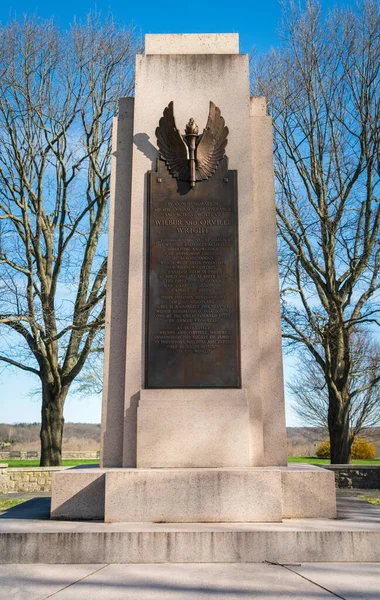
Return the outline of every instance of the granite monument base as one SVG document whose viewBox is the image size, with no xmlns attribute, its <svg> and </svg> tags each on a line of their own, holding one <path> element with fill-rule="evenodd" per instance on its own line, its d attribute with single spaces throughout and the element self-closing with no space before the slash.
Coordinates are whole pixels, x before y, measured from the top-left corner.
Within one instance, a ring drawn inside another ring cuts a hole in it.
<svg viewBox="0 0 380 600">
<path fill-rule="evenodd" d="M 137 468 L 170 468 L 245 467 L 250 464 L 249 431 L 249 411 L 243 390 L 203 389 L 141 390 L 137 418 Z"/>
<path fill-rule="evenodd" d="M 174 469 L 117 469 L 81 468 L 58 472 L 53 475 L 53 490 L 51 512 L 51 519 L 74 520 L 103 520 L 109 523 L 116 522 L 189 523 L 278 522 L 285 518 L 336 518 L 335 482 L 333 473 L 321 468 L 304 465 L 298 465 L 293 467 Z"/>
</svg>

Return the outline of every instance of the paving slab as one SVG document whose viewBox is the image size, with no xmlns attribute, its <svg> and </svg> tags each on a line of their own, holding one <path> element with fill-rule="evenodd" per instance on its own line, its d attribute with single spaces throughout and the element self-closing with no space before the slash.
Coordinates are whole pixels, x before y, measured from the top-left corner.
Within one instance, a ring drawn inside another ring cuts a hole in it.
<svg viewBox="0 0 380 600">
<path fill-rule="evenodd" d="M 292 571 L 321 586 L 328 589 L 339 597 L 349 600 L 379 600 L 380 596 L 380 563 L 373 563 L 357 564 L 353 565 L 349 563 L 332 563 L 328 564 L 315 563 L 289 567 Z"/>
<path fill-rule="evenodd" d="M 42 600 L 48 598 L 72 584 L 80 580 L 103 567 L 105 565 L 49 565 L 41 564 L 25 565 L 14 564 L 10 565 L 0 565 L 0 600 Z"/>
<path fill-rule="evenodd" d="M 166 565 L 147 564 L 143 565 L 118 565 L 100 566 L 82 565 L 82 569 L 75 565 L 58 566 L 42 565 L 23 568 L 10 566 L 2 582 L 0 570 L 0 585 L 5 580 L 5 587 L 1 586 L 0 599 L 29 600 L 44 600 L 53 596 L 55 600 L 205 600 L 234 600 L 244 598 L 272 600 L 304 600 L 308 598 L 315 600 L 331 600 L 335 597 L 328 591 L 295 573 L 280 566 L 265 564 L 194 564 Z"/>
</svg>

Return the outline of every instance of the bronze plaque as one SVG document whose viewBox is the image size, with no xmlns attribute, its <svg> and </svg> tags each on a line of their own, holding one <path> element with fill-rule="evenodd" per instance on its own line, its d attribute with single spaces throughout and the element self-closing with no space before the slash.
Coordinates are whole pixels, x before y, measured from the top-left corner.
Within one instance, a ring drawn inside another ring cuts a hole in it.
<svg viewBox="0 0 380 600">
<path fill-rule="evenodd" d="M 148 173 L 148 231 L 146 325 L 146 388 L 240 387 L 240 363 L 238 273 L 237 171 L 227 170 L 227 159 L 223 159 L 212 177 L 191 188 L 188 181 L 178 181 L 171 176 L 162 160 L 158 160 L 158 171 Z"/>
</svg>

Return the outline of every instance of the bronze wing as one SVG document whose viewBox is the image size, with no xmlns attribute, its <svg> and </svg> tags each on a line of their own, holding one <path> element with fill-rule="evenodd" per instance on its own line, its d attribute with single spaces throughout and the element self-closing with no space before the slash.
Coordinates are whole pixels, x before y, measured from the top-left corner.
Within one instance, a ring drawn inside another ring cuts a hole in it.
<svg viewBox="0 0 380 600">
<path fill-rule="evenodd" d="M 181 180 L 189 181 L 189 163 L 187 146 L 176 126 L 174 116 L 172 100 L 164 110 L 163 115 L 159 121 L 159 125 L 156 129 L 156 136 L 161 156 L 164 160 L 167 166 L 169 173 L 174 177 Z"/>
<path fill-rule="evenodd" d="M 225 121 L 221 114 L 220 109 L 212 102 L 210 102 L 209 114 L 206 127 L 196 149 L 196 160 L 197 180 L 201 179 L 206 180 L 214 174 L 218 166 L 219 162 L 223 159 L 227 142 L 227 138 L 229 131 L 225 125 Z"/>
</svg>

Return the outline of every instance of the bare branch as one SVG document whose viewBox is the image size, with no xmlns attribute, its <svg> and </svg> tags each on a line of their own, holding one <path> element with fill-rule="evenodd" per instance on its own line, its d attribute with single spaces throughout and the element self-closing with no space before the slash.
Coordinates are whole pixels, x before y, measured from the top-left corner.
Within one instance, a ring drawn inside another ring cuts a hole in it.
<svg viewBox="0 0 380 600">
<path fill-rule="evenodd" d="M 0 355 L 0 361 L 5 362 L 10 365 L 14 366 L 21 369 L 32 373 L 39 376 L 41 375 L 40 371 L 37 370 L 29 366 L 23 364 L 10 358 L 3 356 Z"/>
</svg>

